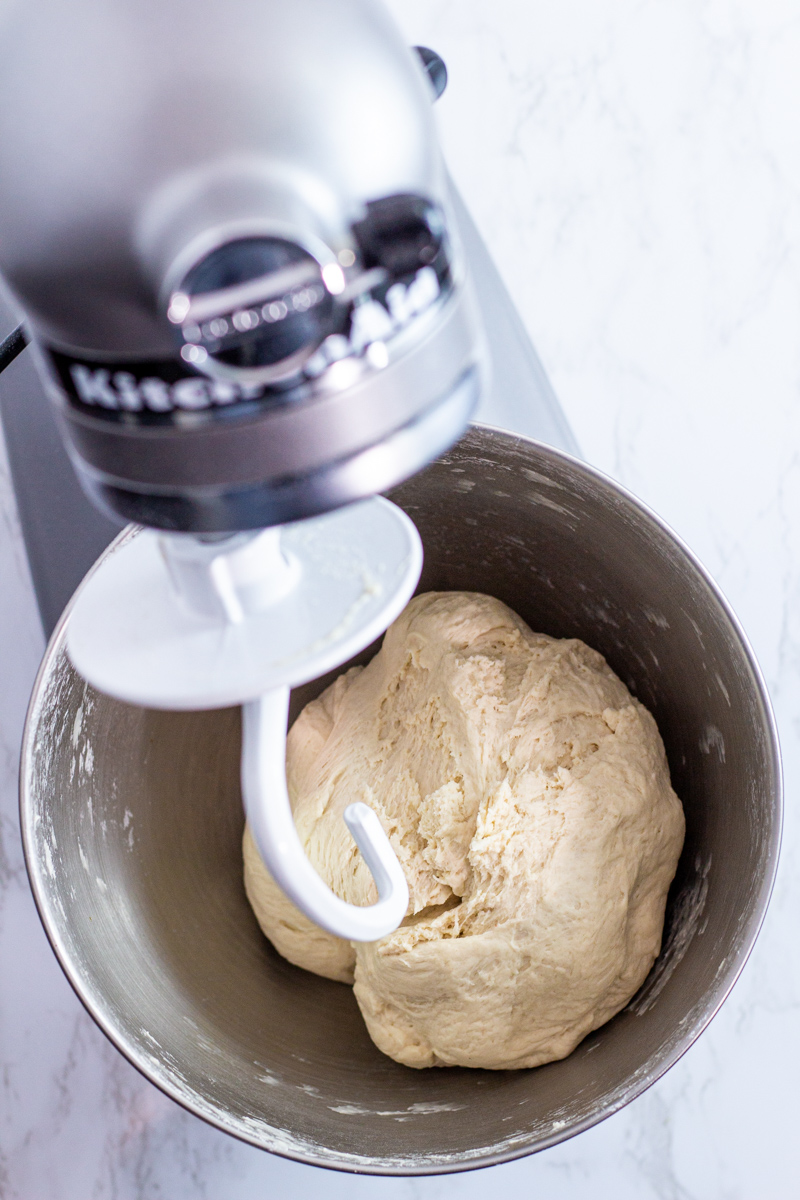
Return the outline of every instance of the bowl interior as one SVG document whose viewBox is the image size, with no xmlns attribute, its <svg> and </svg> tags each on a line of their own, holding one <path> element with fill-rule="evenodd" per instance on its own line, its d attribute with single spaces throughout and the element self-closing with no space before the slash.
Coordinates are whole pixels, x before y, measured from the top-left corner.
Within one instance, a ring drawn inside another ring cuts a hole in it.
<svg viewBox="0 0 800 1200">
<path fill-rule="evenodd" d="M 568 1059 L 530 1071 L 484 1072 L 449 1068 L 417 1072 L 386 1059 L 370 1042 L 350 988 L 314 977 L 283 962 L 263 938 L 243 894 L 240 845 L 243 823 L 238 777 L 239 711 L 164 713 L 129 707 L 96 693 L 74 673 L 65 654 L 63 626 L 51 644 L 33 700 L 23 759 L 23 825 L 34 892 L 55 950 L 84 1003 L 124 1053 L 171 1096 L 230 1133 L 304 1162 L 382 1173 L 425 1173 L 491 1164 L 552 1144 L 596 1122 L 642 1091 L 685 1050 L 717 1009 L 745 961 L 763 916 L 775 870 L 780 822 L 779 765 L 768 703 L 749 652 L 715 589 L 671 534 L 613 484 L 555 450 L 478 427 L 445 457 L 392 493 L 421 530 L 426 558 L 420 589 L 464 589 L 490 593 L 510 604 L 536 631 L 582 638 L 597 649 L 656 717 L 687 818 L 686 845 L 670 896 L 663 952 L 638 996 L 613 1021 L 587 1038 Z M 332 675 L 294 692 L 295 714 Z"/>
</svg>

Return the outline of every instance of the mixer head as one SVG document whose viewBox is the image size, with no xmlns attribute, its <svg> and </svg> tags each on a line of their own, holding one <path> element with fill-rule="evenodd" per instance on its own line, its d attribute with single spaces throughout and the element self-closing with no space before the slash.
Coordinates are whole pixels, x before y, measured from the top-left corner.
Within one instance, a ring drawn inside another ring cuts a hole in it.
<svg viewBox="0 0 800 1200">
<path fill-rule="evenodd" d="M 447 185 L 432 124 L 432 90 L 419 58 L 403 44 L 378 3 L 367 0 L 240 0 L 161 4 L 158 0 L 82 1 L 66 8 L 52 0 L 32 0 L 6 17 L 0 47 L 0 267 L 24 310 L 82 484 L 98 504 L 118 518 L 165 530 L 216 532 L 256 529 L 317 514 L 386 489 L 419 469 L 460 435 L 479 397 L 481 367 L 479 340 L 448 205 Z"/>
</svg>

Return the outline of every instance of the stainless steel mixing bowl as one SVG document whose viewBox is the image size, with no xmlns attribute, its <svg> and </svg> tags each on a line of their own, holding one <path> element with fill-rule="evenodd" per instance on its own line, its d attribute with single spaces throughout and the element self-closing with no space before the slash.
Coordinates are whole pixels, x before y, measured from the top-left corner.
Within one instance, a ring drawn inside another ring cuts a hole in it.
<svg viewBox="0 0 800 1200">
<path fill-rule="evenodd" d="M 246 901 L 241 880 L 238 710 L 177 714 L 136 709 L 95 693 L 72 670 L 64 649 L 66 615 L 49 646 L 31 703 L 22 763 L 22 817 L 29 873 L 41 916 L 62 966 L 92 1016 L 129 1060 L 176 1101 L 223 1130 L 269 1150 L 313 1164 L 383 1174 L 422 1174 L 489 1165 L 541 1149 L 591 1126 L 639 1094 L 679 1058 L 717 1011 L 745 962 L 763 918 L 777 865 L 781 815 L 780 765 L 775 729 L 763 682 L 740 628 L 713 583 L 675 536 L 631 496 L 592 469 L 554 450 L 498 431 L 475 427 L 455 449 L 393 493 L 423 534 L 426 561 L 420 589 L 469 589 L 498 595 L 538 631 L 580 638 L 598 649 L 657 719 L 687 819 L 686 844 L 668 906 L 664 950 L 639 995 L 614 1020 L 587 1038 L 567 1060 L 528 1071 L 409 1070 L 382 1056 L 369 1040 L 350 988 L 309 975 L 281 960 L 262 937 Z M 317 681 L 294 694 L 295 712 L 328 681 Z"/>
</svg>

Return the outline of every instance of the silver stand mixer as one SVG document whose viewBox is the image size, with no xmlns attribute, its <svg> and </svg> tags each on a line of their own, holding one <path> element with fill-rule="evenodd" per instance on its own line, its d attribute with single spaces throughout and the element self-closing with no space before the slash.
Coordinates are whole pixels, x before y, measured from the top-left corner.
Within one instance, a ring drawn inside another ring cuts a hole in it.
<svg viewBox="0 0 800 1200">
<path fill-rule="evenodd" d="M 0 23 L 0 267 L 13 298 L 0 351 L 0 402 L 20 515 L 47 632 L 118 525 L 133 522 L 79 588 L 48 648 L 29 711 L 21 758 L 21 825 L 33 895 L 54 950 L 88 1012 L 135 1067 L 191 1112 L 253 1145 L 317 1166 L 387 1175 L 420 1175 L 497 1164 L 577 1135 L 641 1093 L 682 1055 L 725 1000 L 754 943 L 770 896 L 780 839 L 781 785 L 777 735 L 759 668 L 723 598 L 680 540 L 623 488 L 554 448 L 576 448 L 507 295 L 442 168 L 430 108 L 443 69 L 433 55 L 409 51 L 375 0 L 160 0 L 9 0 Z M 419 533 L 425 542 L 424 588 L 492 592 L 536 628 L 592 644 L 651 709 L 662 731 L 689 830 L 660 963 L 636 1001 L 562 1060 L 532 1072 L 408 1071 L 375 1048 L 347 988 L 300 971 L 269 950 L 241 888 L 241 797 L 268 868 L 310 918 L 351 939 L 377 938 L 404 917 L 406 883 L 376 814 L 356 803 L 347 819 L 375 882 L 376 904 L 344 906 L 314 873 L 296 838 L 283 773 L 289 687 L 296 710 L 317 694 L 323 677 L 371 645 L 414 592 L 421 563 Z M 475 427 L 451 449 L 472 416 L 540 439 Z"/>
<path fill-rule="evenodd" d="M 445 80 L 442 61 L 428 51 L 409 51 L 376 0 L 245 0 L 69 5 L 33 0 L 6 16 L 0 43 L 0 269 L 19 308 L 70 459 L 85 492 L 108 518 L 139 525 L 78 591 L 70 621 L 69 653 L 79 672 L 101 691 L 136 704 L 181 709 L 244 704 L 242 783 L 247 813 L 260 853 L 278 882 L 309 917 L 340 937 L 372 941 L 399 925 L 408 906 L 405 880 L 383 829 L 367 805 L 352 804 L 345 819 L 376 881 L 377 902 L 367 909 L 346 905 L 331 893 L 307 863 L 293 825 L 283 769 L 288 691 L 346 661 L 379 637 L 412 596 L 423 560 L 413 522 L 380 494 L 420 469 L 458 439 L 486 393 L 485 352 L 461 237 L 475 238 L 447 181 L 433 128 L 432 101 Z M 536 366 L 514 316 L 497 331 Z M 555 440 L 574 448 L 544 385 Z M 19 494 L 20 463 L 10 439 Z"/>
</svg>

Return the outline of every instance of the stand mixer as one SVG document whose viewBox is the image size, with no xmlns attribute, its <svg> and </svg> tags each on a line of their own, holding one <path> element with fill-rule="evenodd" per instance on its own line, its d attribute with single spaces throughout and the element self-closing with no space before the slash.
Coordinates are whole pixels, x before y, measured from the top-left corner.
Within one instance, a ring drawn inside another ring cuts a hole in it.
<svg viewBox="0 0 800 1200">
<path fill-rule="evenodd" d="M 287 686 L 337 665 L 375 638 L 414 591 L 420 550 L 412 523 L 372 494 L 413 472 L 458 436 L 481 389 L 480 349 L 452 220 L 468 241 L 471 229 L 444 179 L 430 126 L 430 85 L 375 4 L 343 0 L 210 4 L 30 0 L 3 8 L 0 48 L 0 267 L 14 292 L 83 486 L 107 512 L 145 528 L 125 535 L 87 581 L 48 650 L 24 735 L 21 821 L 33 891 L 54 950 L 90 1014 L 139 1069 L 190 1111 L 252 1144 L 316 1165 L 387 1174 L 433 1173 L 498 1163 L 578 1134 L 643 1091 L 688 1048 L 725 998 L 756 938 L 772 885 L 780 831 L 780 764 L 768 698 L 745 640 L 714 586 L 670 532 L 621 488 L 555 450 L 483 428 L 396 493 L 426 537 L 426 586 L 501 594 L 532 626 L 597 645 L 657 703 L 691 820 L 679 897 L 702 895 L 700 938 L 673 906 L 674 954 L 650 995 L 553 1068 L 476 1081 L 474 1072 L 412 1073 L 384 1058 L 353 1025 L 351 993 L 310 976 L 300 981 L 267 954 L 241 890 L 237 714 L 148 712 L 85 693 L 62 649 L 100 690 L 162 708 L 245 703 L 242 792 L 270 870 L 311 918 L 350 938 L 381 936 L 403 918 L 405 886 L 383 832 L 361 808 L 350 814 L 354 834 L 377 883 L 378 904 L 359 910 L 340 906 L 307 864 L 294 834 L 283 772 Z M 45 425 L 20 382 L 27 355 L 3 379 L 3 419 L 22 522 L 37 583 L 48 583 L 66 507 L 35 459 Z M 506 297 L 496 303 L 475 241 L 468 252 L 503 394 L 543 400 L 548 390 Z M 574 449 L 558 419 L 525 427 L 496 406 L 494 420 Z M 39 588 L 40 607 L 51 628 L 69 589 Z M 74 769 L 79 731 L 98 754 L 94 776 Z M 721 690 L 698 694 L 696 662 L 709 656 Z M 220 797 L 219 745 L 230 751 L 228 808 Z M 385 249 L 418 249 L 414 272 Z M 709 728 L 720 732 L 728 757 L 710 754 Z"/>
<path fill-rule="evenodd" d="M 180 710 L 244 704 L 242 783 L 246 812 L 263 861 L 297 906 L 330 932 L 352 940 L 375 940 L 397 927 L 406 912 L 409 890 L 384 830 L 366 804 L 351 804 L 344 818 L 375 880 L 379 900 L 370 908 L 345 905 L 323 884 L 306 859 L 291 819 L 284 769 L 288 690 L 337 666 L 378 638 L 412 596 L 422 565 L 421 543 L 411 520 L 390 502 L 374 496 L 422 468 L 461 435 L 480 397 L 483 374 L 480 334 L 454 229 L 448 187 L 433 127 L 431 101 L 444 84 L 442 60 L 408 50 L 375 0 L 231 0 L 224 7 L 210 0 L 69 5 L 38 0 L 12 9 L 4 24 L 0 76 L 0 269 L 21 309 L 76 472 L 86 492 L 107 514 L 140 526 L 79 590 L 70 619 L 69 654 L 78 671 L 99 690 L 138 705 Z"/>
</svg>

